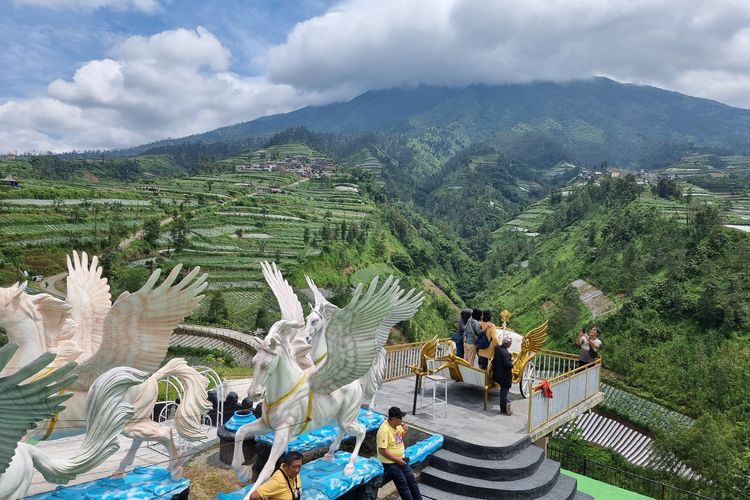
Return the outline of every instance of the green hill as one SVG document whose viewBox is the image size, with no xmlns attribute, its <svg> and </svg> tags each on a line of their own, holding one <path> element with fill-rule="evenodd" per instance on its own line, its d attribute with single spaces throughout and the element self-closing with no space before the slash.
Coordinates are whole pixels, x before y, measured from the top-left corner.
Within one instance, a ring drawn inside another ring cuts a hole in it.
<svg viewBox="0 0 750 500">
<path fill-rule="evenodd" d="M 564 158 L 598 164 L 606 160 L 625 164 L 638 160 L 645 166 L 679 154 L 689 144 L 735 151 L 750 150 L 750 111 L 731 107 L 720 103 L 651 87 L 619 83 L 603 77 L 564 83 L 541 82 L 524 84 L 454 88 L 420 86 L 367 92 L 347 102 L 317 107 L 308 107 L 289 113 L 265 117 L 192 136 L 141 146 L 139 150 L 183 143 L 203 142 L 242 141 L 252 137 L 268 136 L 291 127 L 303 126 L 313 131 L 352 134 L 376 131 L 417 137 L 440 156 L 447 156 L 474 142 L 488 140 L 505 150 L 514 152 L 527 162 L 537 154 L 541 144 L 547 153 L 536 160 L 555 163 Z"/>
<path fill-rule="evenodd" d="M 691 205 L 682 204 L 685 217 L 673 218 L 664 213 L 656 201 L 630 178 L 608 178 L 576 189 L 561 201 L 549 200 L 541 229 L 545 234 L 532 238 L 520 232 L 497 231 L 483 268 L 490 277 L 472 301 L 477 304 L 508 309 L 515 313 L 513 326 L 522 332 L 549 318 L 551 339 L 548 347 L 575 352 L 574 339 L 579 328 L 596 323 L 602 330 L 604 365 L 618 374 L 618 382 L 697 418 L 695 430 L 676 431 L 656 437 L 659 444 L 671 450 L 706 477 L 713 479 L 726 492 L 738 484 L 737 471 L 745 470 L 750 442 L 747 401 L 750 396 L 750 350 L 747 331 L 750 308 L 750 285 L 745 278 L 750 267 L 750 235 L 722 227 L 722 213 L 715 204 L 693 201 Z M 616 305 L 615 312 L 595 321 L 570 284 L 580 278 L 602 290 Z M 688 439 L 686 435 L 702 435 L 705 439 Z"/>
</svg>

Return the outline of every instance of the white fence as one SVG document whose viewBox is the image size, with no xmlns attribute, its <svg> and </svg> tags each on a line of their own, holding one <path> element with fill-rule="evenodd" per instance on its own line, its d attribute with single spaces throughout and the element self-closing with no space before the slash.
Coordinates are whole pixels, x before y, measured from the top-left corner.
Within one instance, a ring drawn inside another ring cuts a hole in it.
<svg viewBox="0 0 750 500">
<path fill-rule="evenodd" d="M 600 385 L 601 360 L 597 358 L 596 362 L 566 372 L 548 380 L 553 393 L 553 398 L 546 398 L 540 388 L 535 388 L 529 400 L 528 427 L 529 434 L 539 429 L 543 426 L 575 408 L 590 399 L 601 396 Z"/>
<path fill-rule="evenodd" d="M 384 379 L 388 381 L 397 379 L 409 376 L 413 374 L 409 366 L 419 366 L 422 346 L 428 342 L 424 341 L 422 342 L 386 346 L 386 365 Z M 452 349 L 452 344 L 449 343 L 449 339 L 439 340 L 437 351 L 438 357 L 447 355 Z"/>
</svg>

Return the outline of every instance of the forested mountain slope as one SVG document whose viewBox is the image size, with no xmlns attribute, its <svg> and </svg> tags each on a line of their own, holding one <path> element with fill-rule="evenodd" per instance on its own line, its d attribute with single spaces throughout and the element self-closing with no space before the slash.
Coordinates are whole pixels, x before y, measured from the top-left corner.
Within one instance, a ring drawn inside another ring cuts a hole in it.
<svg viewBox="0 0 750 500">
<path fill-rule="evenodd" d="M 750 347 L 747 334 L 750 286 L 745 278 L 750 267 L 750 235 L 721 226 L 721 214 L 715 205 L 697 202 L 688 207 L 686 218 L 672 218 L 646 202 L 647 194 L 630 178 L 607 179 L 581 187 L 557 204 L 551 203 L 542 228 L 547 233 L 533 239 L 524 234 L 502 230 L 497 232 L 484 267 L 491 269 L 485 288 L 472 299 L 475 304 L 514 311 L 516 328 L 522 331 L 550 318 L 551 347 L 573 352 L 576 331 L 594 322 L 570 283 L 580 277 L 600 288 L 618 303 L 618 311 L 597 322 L 603 332 L 605 366 L 623 376 L 623 383 L 698 418 L 696 427 L 657 438 L 661 444 L 676 452 L 692 467 L 729 491 L 747 467 L 750 448 L 750 406 Z"/>
<path fill-rule="evenodd" d="M 303 126 L 315 131 L 349 134 L 377 131 L 414 136 L 449 155 L 474 142 L 488 140 L 510 153 L 510 157 L 531 157 L 541 149 L 548 153 L 538 160 L 556 162 L 564 156 L 572 160 L 596 163 L 607 161 L 649 163 L 683 149 L 686 144 L 737 150 L 750 150 L 750 111 L 731 107 L 717 102 L 693 97 L 652 87 L 618 83 L 605 77 L 564 83 L 541 82 L 525 84 L 489 86 L 477 85 L 464 88 L 420 87 L 370 91 L 347 102 L 317 107 L 308 107 L 289 113 L 265 117 L 193 136 L 141 146 L 138 150 L 191 142 L 245 141 L 250 137 L 269 136 L 286 128 Z"/>
</svg>

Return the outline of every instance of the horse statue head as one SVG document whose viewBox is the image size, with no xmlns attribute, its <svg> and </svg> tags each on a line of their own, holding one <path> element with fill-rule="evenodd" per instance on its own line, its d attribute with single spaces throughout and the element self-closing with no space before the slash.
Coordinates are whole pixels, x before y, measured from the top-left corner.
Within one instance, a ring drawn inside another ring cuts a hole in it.
<svg viewBox="0 0 750 500">
<path fill-rule="evenodd" d="M 34 320 L 40 319 L 35 307 L 29 296 L 25 293 L 27 286 L 27 282 L 19 283 L 18 282 L 11 286 L 4 288 L 0 288 L 0 326 L 6 328 L 15 323 L 18 323 L 24 317 Z"/>
<path fill-rule="evenodd" d="M 305 335 L 309 337 L 313 347 L 312 354 L 315 365 L 320 364 L 324 358 L 327 351 L 325 340 L 325 334 L 326 328 L 331 319 L 339 308 L 327 300 L 316 286 L 312 279 L 306 276 L 306 279 L 309 287 L 312 291 L 315 299 L 315 305 L 311 306 L 311 313 L 306 317 Z"/>
<path fill-rule="evenodd" d="M 279 367 L 280 361 L 282 357 L 289 358 L 289 349 L 285 344 L 285 342 L 272 327 L 270 332 L 261 343 L 259 348 L 252 361 L 252 364 L 254 368 L 253 379 L 247 391 L 248 396 L 252 401 L 256 402 L 261 399 L 269 384 L 269 382 Z M 290 363 L 284 363 L 284 365 L 290 365 Z"/>
</svg>

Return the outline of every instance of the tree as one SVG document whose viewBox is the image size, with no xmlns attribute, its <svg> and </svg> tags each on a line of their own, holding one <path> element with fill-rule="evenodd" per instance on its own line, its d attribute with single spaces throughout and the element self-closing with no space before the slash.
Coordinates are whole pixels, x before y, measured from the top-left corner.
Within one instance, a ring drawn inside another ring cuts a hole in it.
<svg viewBox="0 0 750 500">
<path fill-rule="evenodd" d="M 309 244 L 308 243 L 310 239 L 310 229 L 307 227 L 306 226 L 303 232 L 303 240 L 305 244 Z"/>
<path fill-rule="evenodd" d="M 241 239 L 243 236 L 243 230 L 242 228 L 238 228 L 235 230 L 235 234 L 238 239 Z"/>
<path fill-rule="evenodd" d="M 161 234 L 161 225 L 160 221 L 158 217 L 151 217 L 144 220 L 143 237 L 144 241 L 150 246 L 148 247 L 154 248 Z"/>
<path fill-rule="evenodd" d="M 173 222 L 172 226 L 170 229 L 170 236 L 174 250 L 174 251 L 179 252 L 187 246 L 189 229 L 187 218 L 184 216 L 178 216 Z"/>
<path fill-rule="evenodd" d="M 212 293 L 208 307 L 207 318 L 209 322 L 216 324 L 221 324 L 229 318 L 229 313 L 222 291 L 216 291 Z"/>
</svg>

